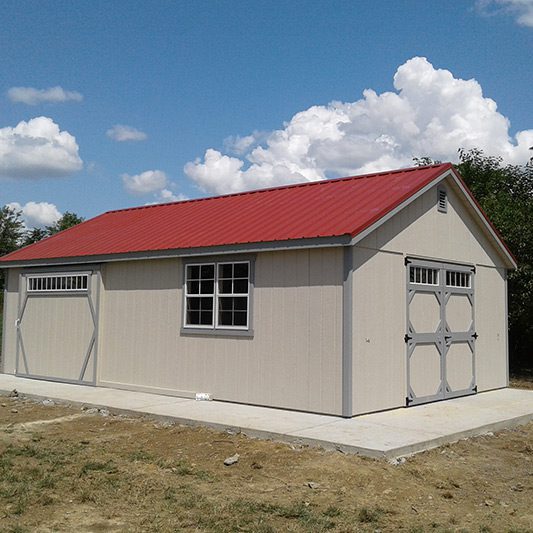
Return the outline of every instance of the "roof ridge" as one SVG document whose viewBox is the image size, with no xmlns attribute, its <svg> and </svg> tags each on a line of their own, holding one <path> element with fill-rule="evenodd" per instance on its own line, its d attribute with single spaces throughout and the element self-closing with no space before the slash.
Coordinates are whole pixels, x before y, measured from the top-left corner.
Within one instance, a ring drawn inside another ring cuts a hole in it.
<svg viewBox="0 0 533 533">
<path fill-rule="evenodd" d="M 204 201 L 242 196 L 278 190 L 324 185 L 341 181 L 345 181 L 369 178 L 373 177 L 403 173 L 411 172 L 417 170 L 441 167 L 452 167 L 452 162 L 441 163 L 390 170 L 358 175 L 335 178 L 326 178 L 321 180 L 309 181 L 251 190 L 212 196 L 162 203 L 158 203 L 140 206 L 135 206 L 107 211 L 98 216 L 101 216 L 113 213 L 154 208 L 160 208 L 180 204 L 185 204 Z"/>
</svg>

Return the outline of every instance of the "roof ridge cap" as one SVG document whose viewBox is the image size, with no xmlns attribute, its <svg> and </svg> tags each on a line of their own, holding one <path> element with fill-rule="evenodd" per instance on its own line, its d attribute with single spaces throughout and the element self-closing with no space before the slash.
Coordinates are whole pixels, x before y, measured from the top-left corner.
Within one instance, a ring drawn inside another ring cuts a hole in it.
<svg viewBox="0 0 533 533">
<path fill-rule="evenodd" d="M 169 202 L 152 204 L 140 206 L 135 206 L 111 210 L 105 212 L 100 215 L 101 216 L 113 213 L 154 208 L 160 208 L 179 204 L 183 204 L 235 197 L 287 189 L 325 185 L 341 181 L 345 181 L 369 178 L 380 176 L 411 172 L 424 169 L 442 167 L 451 167 L 453 163 L 445 162 L 428 165 L 409 167 L 404 168 L 357 175 L 332 178 L 326 178 L 318 180 L 288 184 L 278 186 L 256 189 L 200 198 L 194 198 Z"/>
</svg>

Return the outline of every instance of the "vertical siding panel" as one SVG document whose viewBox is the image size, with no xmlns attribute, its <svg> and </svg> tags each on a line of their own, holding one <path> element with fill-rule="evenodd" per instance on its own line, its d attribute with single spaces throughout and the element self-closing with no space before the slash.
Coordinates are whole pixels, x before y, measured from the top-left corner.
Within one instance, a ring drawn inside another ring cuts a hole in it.
<svg viewBox="0 0 533 533">
<path fill-rule="evenodd" d="M 340 341 L 335 338 L 341 329 L 336 323 L 340 318 L 338 293 L 340 281 L 335 273 L 342 270 L 341 254 L 336 250 L 288 251 L 259 253 L 255 262 L 255 274 L 253 338 L 183 336 L 179 333 L 182 310 L 181 263 L 176 259 L 109 263 L 106 267 L 104 277 L 106 326 L 102 329 L 100 377 L 103 382 L 173 391 L 209 392 L 219 399 L 339 414 L 340 405 L 336 398 L 340 391 Z"/>
</svg>

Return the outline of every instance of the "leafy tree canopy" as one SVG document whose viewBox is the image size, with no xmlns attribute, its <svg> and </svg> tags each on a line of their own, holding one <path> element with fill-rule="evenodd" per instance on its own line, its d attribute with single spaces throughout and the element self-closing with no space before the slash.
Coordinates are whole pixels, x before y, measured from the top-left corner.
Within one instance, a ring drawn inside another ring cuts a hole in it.
<svg viewBox="0 0 533 533">
<path fill-rule="evenodd" d="M 74 213 L 67 211 L 63 215 L 57 222 L 50 226 L 46 226 L 46 230 L 49 236 L 59 232 L 74 226 L 84 221 L 83 217 L 80 217 Z"/>
</svg>

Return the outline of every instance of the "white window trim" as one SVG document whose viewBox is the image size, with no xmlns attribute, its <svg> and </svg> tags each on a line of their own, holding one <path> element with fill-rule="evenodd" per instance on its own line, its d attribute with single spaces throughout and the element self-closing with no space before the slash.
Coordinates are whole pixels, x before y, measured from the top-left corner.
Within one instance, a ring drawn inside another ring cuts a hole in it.
<svg viewBox="0 0 533 533">
<path fill-rule="evenodd" d="M 213 329 L 214 325 L 214 318 L 216 299 L 216 262 L 205 262 L 203 263 L 188 263 L 184 265 L 184 294 L 183 317 L 183 328 L 187 328 L 207 330 Z M 213 287 L 213 293 L 207 294 L 188 294 L 188 287 L 187 280 L 188 282 L 187 271 L 188 267 L 197 266 L 206 266 L 208 265 L 213 265 L 214 270 Z M 213 321 L 211 325 L 201 325 L 187 324 L 187 297 L 210 297 L 214 299 L 213 308 Z"/>
<path fill-rule="evenodd" d="M 241 261 L 222 261 L 216 263 L 215 282 L 215 329 L 242 330 L 249 330 L 249 317 L 250 297 L 251 283 L 250 285 L 251 271 L 251 266 L 250 261 L 246 260 Z M 238 263 L 244 263 L 248 264 L 248 289 L 246 294 L 242 293 L 227 293 L 219 294 L 218 289 L 218 269 L 219 265 L 230 264 L 235 264 Z M 218 312 L 219 298 L 228 297 L 244 297 L 245 296 L 247 301 L 246 314 L 246 326 L 229 326 L 219 325 L 219 314 Z"/>
<path fill-rule="evenodd" d="M 452 284 L 448 284 L 446 279 L 445 283 L 446 287 L 455 288 L 466 289 L 470 289 L 472 285 L 472 277 L 470 272 L 466 272 L 462 270 L 458 270 L 448 269 L 446 271 L 446 277 L 447 279 L 447 277 L 448 273 L 453 274 L 460 274 L 465 275 L 467 280 L 468 280 L 468 285 Z"/>
<path fill-rule="evenodd" d="M 26 277 L 26 292 L 29 294 L 47 294 L 82 293 L 87 293 L 90 288 L 90 273 L 86 272 L 55 272 L 35 274 L 28 274 Z M 31 281 L 36 279 L 57 278 L 67 278 L 70 277 L 81 277 L 86 278 L 86 288 L 75 288 L 33 289 L 31 287 Z"/>
<path fill-rule="evenodd" d="M 418 268 L 419 269 L 428 271 L 430 270 L 436 273 L 436 283 L 431 283 L 420 281 L 412 280 L 411 282 L 410 278 L 411 270 L 409 270 L 409 280 L 411 284 L 426 286 L 430 286 L 434 287 L 440 284 L 439 277 L 440 279 L 440 272 L 437 268 L 420 265 L 414 264 L 416 265 L 409 265 L 409 269 L 414 269 Z M 416 278 L 416 273 L 414 277 Z"/>
<path fill-rule="evenodd" d="M 202 262 L 190 262 L 184 263 L 183 312 L 182 330 L 186 332 L 191 330 L 195 330 L 205 332 L 250 332 L 251 319 L 250 315 L 252 291 L 252 261 L 248 259 L 235 259 L 219 261 L 214 260 Z M 219 276 L 218 273 L 218 266 L 224 264 L 235 264 L 238 263 L 244 263 L 248 264 L 248 289 L 247 293 L 229 293 L 219 294 L 218 287 Z M 238 326 L 220 325 L 218 317 L 219 305 L 219 297 L 246 297 L 247 301 L 246 316 L 247 321 L 246 326 Z M 187 278 L 187 268 L 193 266 L 204 266 L 207 265 L 214 265 L 214 292 L 210 294 L 188 294 Z M 213 306 L 213 323 L 210 325 L 203 325 L 187 324 L 187 297 L 211 297 L 214 299 Z"/>
</svg>

